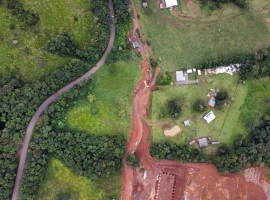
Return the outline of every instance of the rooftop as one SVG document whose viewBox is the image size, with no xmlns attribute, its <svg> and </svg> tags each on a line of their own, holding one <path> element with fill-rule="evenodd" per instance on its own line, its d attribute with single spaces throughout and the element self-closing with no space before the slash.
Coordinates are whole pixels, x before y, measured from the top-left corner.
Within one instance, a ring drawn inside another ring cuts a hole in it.
<svg viewBox="0 0 270 200">
<path fill-rule="evenodd" d="M 208 146 L 208 143 L 206 138 L 200 138 L 202 139 L 198 139 L 199 145 L 200 147 L 207 146 Z"/>
<path fill-rule="evenodd" d="M 215 119 L 216 117 L 213 112 L 214 111 L 210 111 L 204 118 L 205 119 L 207 123 L 209 123 Z"/>
<path fill-rule="evenodd" d="M 175 6 L 177 6 L 178 5 L 177 0 L 165 0 L 166 7 L 169 8 Z"/>
<path fill-rule="evenodd" d="M 184 72 L 182 71 L 176 71 L 176 81 L 185 81 Z"/>
</svg>

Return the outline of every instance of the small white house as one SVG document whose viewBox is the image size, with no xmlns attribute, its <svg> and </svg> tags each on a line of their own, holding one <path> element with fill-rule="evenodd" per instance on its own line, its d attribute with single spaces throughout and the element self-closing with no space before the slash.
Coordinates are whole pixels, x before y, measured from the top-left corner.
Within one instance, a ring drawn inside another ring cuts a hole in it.
<svg viewBox="0 0 270 200">
<path fill-rule="evenodd" d="M 212 122 L 216 117 L 213 112 L 214 111 L 210 111 L 204 118 L 208 124 L 209 123 Z"/>
<path fill-rule="evenodd" d="M 188 69 L 187 72 L 188 74 L 193 72 L 192 69 Z"/>
<path fill-rule="evenodd" d="M 177 0 L 165 0 L 166 8 L 170 8 L 174 6 L 178 6 Z"/>
<path fill-rule="evenodd" d="M 198 75 L 201 75 L 201 70 L 197 70 Z"/>
<path fill-rule="evenodd" d="M 176 71 L 176 81 L 185 81 L 185 79 L 183 71 Z"/>
</svg>

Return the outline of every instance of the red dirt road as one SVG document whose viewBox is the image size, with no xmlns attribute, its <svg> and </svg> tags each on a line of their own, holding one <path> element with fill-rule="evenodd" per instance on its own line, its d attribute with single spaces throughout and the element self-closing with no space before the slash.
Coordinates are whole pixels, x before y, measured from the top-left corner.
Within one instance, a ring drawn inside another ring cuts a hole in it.
<svg viewBox="0 0 270 200">
<path fill-rule="evenodd" d="M 17 155 L 20 155 L 20 160 L 16 178 L 15 185 L 13 191 L 12 200 L 17 200 L 18 196 L 19 188 L 19 183 L 22 177 L 23 169 L 24 169 L 25 161 L 27 155 L 27 151 L 31 137 L 36 122 L 39 117 L 47 106 L 59 96 L 63 93 L 69 90 L 82 81 L 86 80 L 88 78 L 98 70 L 104 63 L 107 55 L 111 50 L 114 42 L 115 34 L 115 24 L 113 23 L 111 24 L 111 28 L 110 39 L 107 48 L 103 55 L 95 67 L 94 67 L 85 74 L 76 80 L 61 89 L 51 96 L 41 105 L 32 118 L 28 126 L 22 148 L 20 150 Z M 112 0 L 109 0 L 110 13 L 110 17 L 115 15 L 114 14 L 113 5 Z"/>
</svg>

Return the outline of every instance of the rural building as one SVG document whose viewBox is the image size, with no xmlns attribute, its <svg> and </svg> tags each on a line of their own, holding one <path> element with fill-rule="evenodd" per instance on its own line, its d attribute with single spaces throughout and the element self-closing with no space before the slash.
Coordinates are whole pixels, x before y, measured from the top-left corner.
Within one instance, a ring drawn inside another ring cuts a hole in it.
<svg viewBox="0 0 270 200">
<path fill-rule="evenodd" d="M 184 123 L 185 126 L 191 126 L 190 122 L 188 121 L 190 120 L 185 120 Z"/>
<path fill-rule="evenodd" d="M 142 4 L 143 8 L 146 8 L 148 6 L 147 2 L 143 2 Z"/>
<path fill-rule="evenodd" d="M 212 142 L 210 143 L 216 145 L 219 144 L 221 143 L 218 141 L 214 142 Z"/>
<path fill-rule="evenodd" d="M 196 72 L 196 68 L 193 68 L 193 72 Z"/>
<path fill-rule="evenodd" d="M 198 72 L 198 75 L 201 75 L 201 70 L 196 71 Z"/>
<path fill-rule="evenodd" d="M 211 97 L 208 103 L 209 106 L 214 108 L 216 103 L 215 100 L 215 98 L 213 97 Z"/>
<path fill-rule="evenodd" d="M 136 48 L 140 47 L 139 41 L 137 37 L 134 33 L 132 33 L 130 34 L 128 40 L 129 38 L 129 42 L 131 42 L 133 46 L 133 48 Z"/>
<path fill-rule="evenodd" d="M 189 142 L 189 145 L 191 145 L 195 144 L 195 140 L 191 140 L 193 141 Z"/>
<path fill-rule="evenodd" d="M 216 117 L 213 112 L 214 111 L 210 111 L 204 118 L 205 119 L 207 123 L 209 123 L 215 119 Z"/>
<path fill-rule="evenodd" d="M 206 138 L 200 138 L 202 139 L 198 139 L 199 145 L 200 147 L 207 146 L 208 146 L 208 143 Z"/>
<path fill-rule="evenodd" d="M 188 69 L 187 72 L 188 74 L 193 72 L 192 69 Z"/>
<path fill-rule="evenodd" d="M 182 71 L 176 71 L 176 81 L 185 81 L 184 72 Z"/>
<path fill-rule="evenodd" d="M 162 3 L 160 5 L 160 9 L 171 8 L 171 7 L 178 6 L 177 0 L 162 0 Z"/>
</svg>

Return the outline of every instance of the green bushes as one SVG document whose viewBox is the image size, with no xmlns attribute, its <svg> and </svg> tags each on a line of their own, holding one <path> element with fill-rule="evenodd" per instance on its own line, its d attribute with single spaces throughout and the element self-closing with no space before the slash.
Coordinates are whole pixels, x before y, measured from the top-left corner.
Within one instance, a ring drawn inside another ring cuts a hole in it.
<svg viewBox="0 0 270 200">
<path fill-rule="evenodd" d="M 167 71 L 165 74 L 159 74 L 156 81 L 156 85 L 169 85 L 172 81 L 172 75 L 171 73 Z"/>
<path fill-rule="evenodd" d="M 169 101 L 167 106 L 168 114 L 171 118 L 176 119 L 178 119 L 180 116 L 181 111 L 181 107 L 178 101 L 174 99 L 174 100 Z"/>
<path fill-rule="evenodd" d="M 154 68 L 158 66 L 158 62 L 156 61 L 152 58 L 150 58 L 150 65 L 153 69 Z"/>
<path fill-rule="evenodd" d="M 204 100 L 199 99 L 194 103 L 193 108 L 193 110 L 197 112 L 203 112 L 207 110 L 207 107 Z"/>
<path fill-rule="evenodd" d="M 237 5 L 238 7 L 242 8 L 242 9 L 247 7 L 247 2 L 246 4 L 245 0 L 213 0 L 213 2 L 215 2 L 216 7 L 220 9 L 223 3 L 233 3 Z M 207 5 L 208 1 L 209 0 L 200 0 L 200 1 L 202 5 L 203 6 Z"/>
<path fill-rule="evenodd" d="M 219 92 L 218 92 L 215 98 L 216 106 L 216 108 L 220 110 L 224 104 L 225 100 L 228 98 L 228 94 L 227 91 L 221 91 Z"/>
<path fill-rule="evenodd" d="M 6 2 L 7 8 L 11 10 L 11 14 L 14 15 L 18 16 L 22 22 L 29 26 L 33 26 L 37 24 L 39 21 L 39 16 L 37 12 L 31 12 L 23 8 L 23 4 L 18 0 L 7 0 L 7 4 Z M 1 0 L 0 3 L 1 5 Z"/>
<path fill-rule="evenodd" d="M 126 161 L 127 165 L 131 166 L 135 166 L 139 167 L 140 161 L 141 160 L 134 155 L 135 154 L 131 154 L 127 156 Z"/>
</svg>

